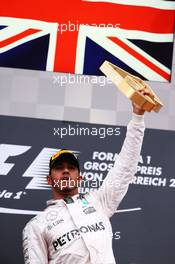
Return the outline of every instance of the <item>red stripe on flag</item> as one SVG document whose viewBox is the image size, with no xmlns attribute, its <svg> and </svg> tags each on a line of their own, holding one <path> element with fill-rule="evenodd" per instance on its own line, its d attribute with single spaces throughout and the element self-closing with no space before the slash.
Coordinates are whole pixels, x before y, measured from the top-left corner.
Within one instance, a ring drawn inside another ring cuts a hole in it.
<svg viewBox="0 0 175 264">
<path fill-rule="evenodd" d="M 13 43 L 14 42 L 15 42 L 25 37 L 29 36 L 33 34 L 42 31 L 40 30 L 33 29 L 29 29 L 13 36 L 2 41 L 0 41 L 0 48 L 2 48 Z"/>
<path fill-rule="evenodd" d="M 144 31 L 154 33 L 169 33 L 174 34 L 175 16 L 175 10 L 162 10 L 158 8 L 160 7 L 155 8 L 138 6 L 122 5 L 118 4 L 100 3 L 89 3 L 85 7 L 85 1 L 84 3 L 84 12 L 79 13 L 79 20 L 85 23 L 94 23 L 98 24 L 102 23 L 109 24 L 113 24 L 113 26 L 119 22 L 121 28 L 123 29 Z"/>
<path fill-rule="evenodd" d="M 170 76 L 171 78 L 170 74 L 167 73 L 161 69 L 157 66 L 142 55 L 138 53 L 138 52 L 134 50 L 126 44 L 119 39 L 115 37 L 107 37 L 122 48 L 129 53 L 134 57 L 150 68 L 157 73 L 167 80 L 170 81 Z"/>
<path fill-rule="evenodd" d="M 75 71 L 76 53 L 77 43 L 78 33 L 77 31 L 71 32 L 66 31 L 68 32 L 59 33 L 57 36 L 57 40 L 56 51 L 54 67 L 54 71 L 59 72 L 67 72 L 74 73 Z"/>
</svg>

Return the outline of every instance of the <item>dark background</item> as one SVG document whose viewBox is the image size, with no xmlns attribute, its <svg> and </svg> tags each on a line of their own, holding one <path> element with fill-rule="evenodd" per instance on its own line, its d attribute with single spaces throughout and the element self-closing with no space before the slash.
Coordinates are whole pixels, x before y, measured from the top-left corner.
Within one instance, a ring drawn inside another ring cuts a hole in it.
<svg viewBox="0 0 175 264">
<path fill-rule="evenodd" d="M 11 156 L 4 163 L 14 163 L 14 166 L 7 175 L 0 175 L 0 196 L 4 189 L 15 193 L 19 191 L 25 191 L 27 195 L 22 195 L 20 200 L 11 198 L 7 199 L 0 197 L 0 232 L 1 236 L 0 241 L 0 263 L 5 264 L 17 263 L 22 264 L 23 260 L 21 242 L 23 226 L 35 215 L 3 213 L 3 208 L 40 211 L 46 207 L 46 200 L 51 199 L 51 194 L 50 190 L 32 189 L 25 189 L 27 185 L 32 179 L 31 177 L 21 177 L 43 148 L 65 148 L 73 150 L 80 151 L 81 170 L 85 171 L 83 167 L 84 162 L 88 161 L 92 161 L 92 155 L 93 151 L 119 153 L 126 133 L 126 127 L 120 127 L 120 136 L 107 136 L 102 139 L 97 136 L 65 136 L 62 140 L 57 134 L 54 137 L 53 128 L 72 126 L 86 127 L 90 128 L 94 127 L 98 129 L 102 127 L 108 128 L 110 126 L 60 121 L 56 121 L 26 118 L 0 116 L 0 144 L 8 144 L 30 146 L 32 147 L 26 152 L 18 156 Z M 144 164 L 138 164 L 145 166 L 162 167 L 162 175 L 158 176 L 154 175 L 137 175 L 148 177 L 159 177 L 168 179 L 165 187 L 161 186 L 155 186 L 131 184 L 128 192 L 120 205 L 119 210 L 139 207 L 141 210 L 130 212 L 120 212 L 115 214 L 112 218 L 113 233 L 120 232 L 120 240 L 114 235 L 113 243 L 114 253 L 118 264 L 175 264 L 175 252 L 174 248 L 175 240 L 175 231 L 174 227 L 175 219 L 175 189 L 169 186 L 169 180 L 175 177 L 174 173 L 175 169 L 175 132 L 169 131 L 146 129 L 143 146 L 141 154 L 144 158 Z M 152 157 L 151 162 L 148 166 L 145 161 L 148 154 Z M 4 155 L 0 149 L 0 158 Z M 103 172 L 105 177 L 107 172 Z"/>
</svg>

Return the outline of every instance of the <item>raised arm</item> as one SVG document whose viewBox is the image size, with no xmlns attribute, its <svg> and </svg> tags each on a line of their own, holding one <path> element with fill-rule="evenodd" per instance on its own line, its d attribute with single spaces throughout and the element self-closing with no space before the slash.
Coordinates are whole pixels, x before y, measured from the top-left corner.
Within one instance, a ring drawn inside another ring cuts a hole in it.
<svg viewBox="0 0 175 264">
<path fill-rule="evenodd" d="M 145 127 L 143 113 L 142 109 L 137 108 L 137 106 L 133 105 L 133 110 L 132 119 L 129 123 L 127 127 L 127 131 L 125 139 L 121 150 L 116 160 L 112 169 L 108 173 L 102 185 L 98 191 L 94 192 L 94 194 L 99 201 L 102 205 L 106 214 L 110 217 L 114 214 L 121 201 L 125 195 L 128 189 L 129 184 L 133 177 L 136 172 L 142 145 Z"/>
</svg>

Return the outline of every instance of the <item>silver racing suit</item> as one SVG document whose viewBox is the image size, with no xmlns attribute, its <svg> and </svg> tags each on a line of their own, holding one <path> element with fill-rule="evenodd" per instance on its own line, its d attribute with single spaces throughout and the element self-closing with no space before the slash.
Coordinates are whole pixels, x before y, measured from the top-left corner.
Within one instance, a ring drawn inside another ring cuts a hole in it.
<svg viewBox="0 0 175 264">
<path fill-rule="evenodd" d="M 88 193 L 84 195 L 77 194 L 71 198 L 71 202 L 68 200 L 52 200 L 48 201 L 48 207 L 43 211 L 28 222 L 23 231 L 23 244 L 25 264 L 101 264 L 116 264 L 112 249 L 112 230 L 109 218 L 114 214 L 121 201 L 127 192 L 129 184 L 136 172 L 142 144 L 145 126 L 143 116 L 132 114 L 132 120 L 128 123 L 126 137 L 121 150 L 113 166 L 109 171 L 103 183 L 99 189 Z"/>
</svg>

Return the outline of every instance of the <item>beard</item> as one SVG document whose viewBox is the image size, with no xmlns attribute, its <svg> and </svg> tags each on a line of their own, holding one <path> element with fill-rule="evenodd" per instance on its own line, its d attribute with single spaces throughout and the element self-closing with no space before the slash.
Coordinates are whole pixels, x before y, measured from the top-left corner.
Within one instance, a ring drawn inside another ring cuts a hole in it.
<svg viewBox="0 0 175 264">
<path fill-rule="evenodd" d="M 62 193 L 69 193 L 74 190 L 78 188 L 77 182 L 76 182 L 72 180 L 70 179 L 72 178 L 63 177 L 60 181 L 56 183 L 54 181 L 52 185 L 52 187 L 57 191 L 55 192 Z"/>
<path fill-rule="evenodd" d="M 55 188 L 55 190 L 59 193 L 66 194 L 70 193 L 74 190 L 78 188 L 79 187 L 76 186 L 72 187 L 65 187 L 61 189 L 59 188 Z"/>
</svg>

